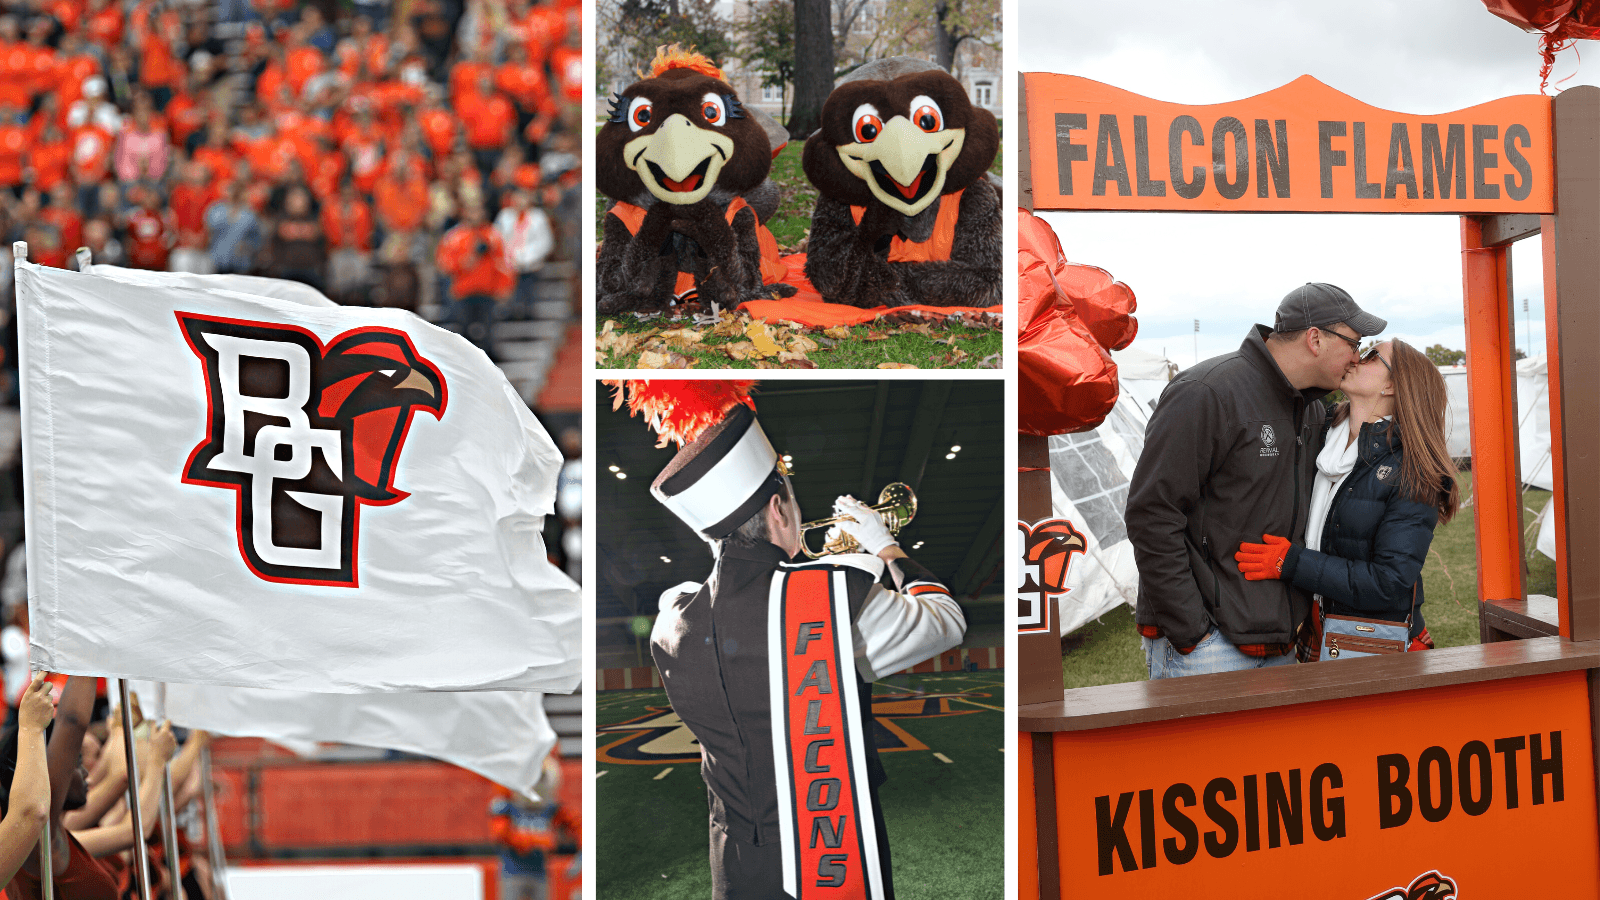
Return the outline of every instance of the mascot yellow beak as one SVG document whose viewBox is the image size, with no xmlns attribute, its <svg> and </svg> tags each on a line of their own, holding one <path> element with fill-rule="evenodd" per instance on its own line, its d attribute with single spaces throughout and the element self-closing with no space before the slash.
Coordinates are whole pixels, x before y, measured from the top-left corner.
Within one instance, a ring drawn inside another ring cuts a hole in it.
<svg viewBox="0 0 1600 900">
<path fill-rule="evenodd" d="M 699 202 L 709 194 L 722 167 L 734 154 L 734 141 L 725 134 L 695 125 L 683 114 L 672 114 L 656 131 L 636 138 L 624 145 L 624 158 L 627 166 L 639 175 L 647 190 L 662 202 L 685 205 Z"/>
<path fill-rule="evenodd" d="M 949 169 L 962 150 L 965 132 L 962 128 L 944 129 L 929 133 L 917 127 L 905 116 L 896 116 L 883 125 L 881 132 L 870 142 L 860 142 L 837 146 L 837 151 L 847 170 L 866 182 L 875 196 L 891 208 L 907 216 L 916 216 L 939 197 Z"/>
</svg>

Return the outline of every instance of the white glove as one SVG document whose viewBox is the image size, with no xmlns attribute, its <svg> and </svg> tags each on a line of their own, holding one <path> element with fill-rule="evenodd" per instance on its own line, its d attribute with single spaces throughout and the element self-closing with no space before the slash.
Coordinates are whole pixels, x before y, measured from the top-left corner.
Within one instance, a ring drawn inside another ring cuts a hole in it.
<svg viewBox="0 0 1600 900">
<path fill-rule="evenodd" d="M 875 555 L 889 547 L 898 545 L 896 539 L 890 534 L 879 513 L 847 494 L 837 499 L 834 506 L 835 515 L 850 516 L 854 521 L 844 520 L 833 526 L 851 536 L 862 546 L 864 552 Z"/>
</svg>

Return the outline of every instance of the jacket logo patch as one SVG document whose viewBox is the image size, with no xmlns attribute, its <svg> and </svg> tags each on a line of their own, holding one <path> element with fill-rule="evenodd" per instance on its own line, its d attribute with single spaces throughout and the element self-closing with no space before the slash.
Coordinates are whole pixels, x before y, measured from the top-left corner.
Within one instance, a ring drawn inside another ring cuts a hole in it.
<svg viewBox="0 0 1600 900">
<path fill-rule="evenodd" d="M 326 346 L 311 333 L 289 325 L 216 318 L 181 312 L 176 314 L 189 345 L 204 364 L 207 406 L 205 437 L 193 450 L 182 475 L 183 482 L 237 491 L 237 543 L 248 567 L 262 579 L 275 582 L 358 587 L 357 559 L 360 507 L 398 503 L 409 495 L 394 487 L 394 475 L 414 416 L 419 412 L 440 419 L 446 406 L 446 385 L 437 365 L 419 356 L 404 332 L 373 326 L 343 333 Z"/>
<path fill-rule="evenodd" d="M 1393 466 L 1385 465 L 1379 467 L 1376 473 L 1376 478 L 1380 481 L 1385 481 L 1393 473 Z"/>
<path fill-rule="evenodd" d="M 1263 424 L 1260 435 L 1263 445 L 1260 449 L 1260 457 L 1277 457 L 1279 454 L 1279 448 L 1275 446 L 1275 442 L 1276 438 L 1274 429 L 1268 424 Z"/>
</svg>

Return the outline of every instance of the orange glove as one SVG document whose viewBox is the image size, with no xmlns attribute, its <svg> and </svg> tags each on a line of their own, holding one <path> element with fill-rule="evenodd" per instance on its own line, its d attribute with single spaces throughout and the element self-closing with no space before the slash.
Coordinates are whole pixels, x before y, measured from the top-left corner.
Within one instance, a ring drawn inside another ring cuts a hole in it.
<svg viewBox="0 0 1600 900">
<path fill-rule="evenodd" d="M 1264 544 L 1242 542 L 1235 558 L 1241 572 L 1247 580 L 1255 581 L 1281 578 L 1283 563 L 1292 543 L 1286 538 L 1263 534 Z"/>
</svg>

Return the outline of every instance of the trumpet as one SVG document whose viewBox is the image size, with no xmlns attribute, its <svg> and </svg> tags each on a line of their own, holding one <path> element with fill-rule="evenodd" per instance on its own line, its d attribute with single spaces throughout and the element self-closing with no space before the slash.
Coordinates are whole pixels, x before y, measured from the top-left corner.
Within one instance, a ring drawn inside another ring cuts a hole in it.
<svg viewBox="0 0 1600 900">
<path fill-rule="evenodd" d="M 915 493 L 907 484 L 896 482 L 888 485 L 881 491 L 877 503 L 869 508 L 879 513 L 890 534 L 897 534 L 916 514 L 918 503 Z M 807 532 L 814 529 L 827 528 L 841 521 L 855 521 L 851 516 L 839 515 L 806 523 L 799 526 L 803 552 L 809 558 L 815 559 L 825 555 L 860 552 L 861 547 L 853 537 L 841 530 L 836 530 L 833 537 L 825 542 L 821 551 L 813 552 L 807 540 Z"/>
</svg>

